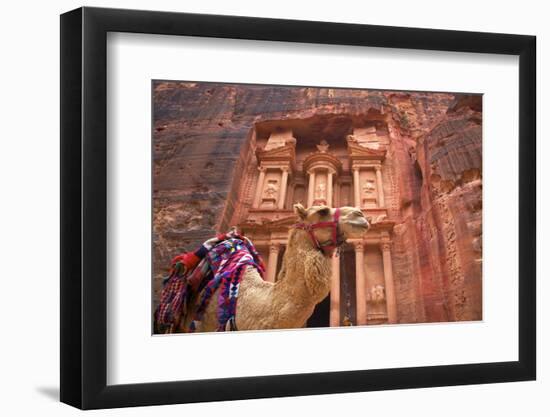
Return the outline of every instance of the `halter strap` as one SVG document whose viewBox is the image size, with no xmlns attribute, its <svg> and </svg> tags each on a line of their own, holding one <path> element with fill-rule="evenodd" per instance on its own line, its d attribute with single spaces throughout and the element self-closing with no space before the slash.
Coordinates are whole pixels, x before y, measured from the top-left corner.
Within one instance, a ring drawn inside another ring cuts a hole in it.
<svg viewBox="0 0 550 417">
<path fill-rule="evenodd" d="M 340 208 L 336 208 L 333 217 L 332 221 L 327 221 L 310 224 L 303 223 L 298 223 L 293 226 L 297 229 L 302 229 L 308 233 L 315 247 L 325 253 L 325 250 L 332 250 L 338 248 L 338 224 L 340 216 Z M 314 230 L 320 228 L 326 228 L 331 226 L 332 230 L 332 244 L 327 244 L 327 242 L 319 242 L 315 236 Z"/>
</svg>

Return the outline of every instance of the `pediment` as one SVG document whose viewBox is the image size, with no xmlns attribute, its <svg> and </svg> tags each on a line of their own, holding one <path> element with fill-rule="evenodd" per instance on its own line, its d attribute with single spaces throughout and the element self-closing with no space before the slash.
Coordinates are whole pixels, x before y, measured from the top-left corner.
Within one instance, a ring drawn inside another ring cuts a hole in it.
<svg viewBox="0 0 550 417">
<path fill-rule="evenodd" d="M 297 216 L 293 214 L 294 215 L 286 216 L 286 217 L 275 220 L 274 220 L 264 223 L 268 226 L 279 228 L 280 227 L 288 227 L 292 226 L 297 223 Z"/>
<path fill-rule="evenodd" d="M 385 159 L 387 151 L 384 149 L 377 149 L 371 148 L 364 146 L 352 141 L 348 141 L 348 153 L 352 159 L 365 160 L 369 160 L 382 161 Z"/>
<path fill-rule="evenodd" d="M 277 161 L 282 160 L 295 161 L 295 144 L 288 144 L 283 146 L 267 150 L 261 149 L 257 149 L 256 154 L 258 162 L 275 160 Z"/>
<path fill-rule="evenodd" d="M 238 226 L 243 229 L 253 230 L 254 229 L 260 229 L 264 231 L 271 230 L 286 230 L 298 222 L 296 215 L 292 214 L 281 218 L 276 219 L 272 219 L 268 217 L 257 219 L 261 221 L 248 222 Z"/>
</svg>

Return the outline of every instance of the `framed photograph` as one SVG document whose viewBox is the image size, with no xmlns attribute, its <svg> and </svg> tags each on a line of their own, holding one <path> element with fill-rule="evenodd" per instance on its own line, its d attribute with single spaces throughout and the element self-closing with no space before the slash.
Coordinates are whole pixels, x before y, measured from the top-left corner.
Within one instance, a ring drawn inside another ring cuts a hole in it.
<svg viewBox="0 0 550 417">
<path fill-rule="evenodd" d="M 93 8 L 81 8 L 61 15 L 61 402 L 88 409 L 532 380 L 536 377 L 535 37 L 530 36 L 241 17 Z"/>
</svg>

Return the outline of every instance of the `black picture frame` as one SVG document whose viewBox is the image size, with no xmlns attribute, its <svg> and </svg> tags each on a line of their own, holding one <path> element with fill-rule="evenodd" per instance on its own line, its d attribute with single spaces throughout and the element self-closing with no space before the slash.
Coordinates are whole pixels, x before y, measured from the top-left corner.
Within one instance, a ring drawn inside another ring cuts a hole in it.
<svg viewBox="0 0 550 417">
<path fill-rule="evenodd" d="M 76 407 L 87 409 L 291 396 L 532 380 L 536 378 L 536 102 L 536 38 L 532 36 L 288 20 L 96 8 L 84 7 L 61 15 L 61 307 L 61 401 Z M 107 92 L 106 49 L 108 32 L 121 32 L 312 43 L 515 55 L 519 56 L 519 294 L 519 361 L 505 362 L 265 376 L 107 386 L 107 315 L 106 311 L 107 285 L 107 121 L 106 102 Z"/>
</svg>

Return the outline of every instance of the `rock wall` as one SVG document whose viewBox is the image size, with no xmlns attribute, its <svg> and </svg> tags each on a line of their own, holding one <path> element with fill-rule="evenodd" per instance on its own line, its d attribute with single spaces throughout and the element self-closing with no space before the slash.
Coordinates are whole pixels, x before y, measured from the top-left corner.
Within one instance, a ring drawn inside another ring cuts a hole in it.
<svg viewBox="0 0 550 417">
<path fill-rule="evenodd" d="M 170 259 L 177 253 L 192 249 L 219 229 L 224 228 L 236 209 L 241 179 L 253 152 L 251 141 L 252 130 L 256 123 L 272 120 L 320 118 L 328 122 L 320 128 L 323 135 L 331 130 L 343 128 L 337 122 L 345 114 L 350 120 L 373 112 L 384 115 L 390 134 L 390 142 L 386 159 L 384 187 L 390 218 L 395 224 L 392 240 L 393 264 L 400 322 L 467 320 L 481 320 L 481 97 L 440 93 L 410 93 L 324 88 L 297 88 L 201 83 L 155 82 L 153 86 L 153 231 L 154 300 L 158 299 L 162 276 L 166 274 Z"/>
</svg>

